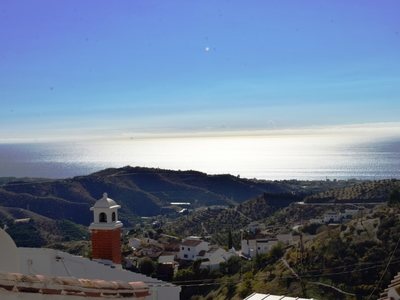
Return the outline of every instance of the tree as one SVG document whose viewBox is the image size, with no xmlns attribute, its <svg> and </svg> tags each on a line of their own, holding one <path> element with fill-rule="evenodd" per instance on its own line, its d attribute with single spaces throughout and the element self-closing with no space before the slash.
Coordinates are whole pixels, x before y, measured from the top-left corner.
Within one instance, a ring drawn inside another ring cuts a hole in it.
<svg viewBox="0 0 400 300">
<path fill-rule="evenodd" d="M 282 244 L 280 243 L 272 247 L 269 254 L 271 258 L 275 261 L 279 259 L 283 256 L 284 252 L 284 249 Z"/>
<path fill-rule="evenodd" d="M 232 256 L 225 262 L 220 263 L 220 269 L 224 274 L 231 275 L 235 274 L 239 272 L 241 267 L 241 258 L 237 256 Z"/>
<path fill-rule="evenodd" d="M 400 194 L 399 190 L 393 190 L 390 195 L 389 200 L 389 204 L 392 205 L 396 205 L 400 204 Z"/>
<path fill-rule="evenodd" d="M 232 298 L 236 291 L 236 284 L 233 278 L 231 277 L 229 277 L 226 284 L 227 292 L 227 294 L 228 298 Z"/>
<path fill-rule="evenodd" d="M 240 297 L 244 298 L 250 295 L 252 291 L 252 285 L 253 275 L 251 272 L 247 272 L 249 273 L 244 274 L 243 280 L 239 286 L 239 288 L 238 292 Z"/>
<path fill-rule="evenodd" d="M 141 259 L 138 266 L 139 272 L 148 276 L 152 275 L 155 272 L 156 268 L 156 264 L 150 258 L 144 257 L 146 258 Z"/>
<path fill-rule="evenodd" d="M 175 281 L 186 281 L 193 280 L 195 276 L 195 275 L 192 269 L 181 269 L 177 271 L 174 278 Z"/>
<path fill-rule="evenodd" d="M 228 235 L 228 249 L 232 249 L 233 245 L 232 233 L 231 230 L 229 230 Z"/>
</svg>

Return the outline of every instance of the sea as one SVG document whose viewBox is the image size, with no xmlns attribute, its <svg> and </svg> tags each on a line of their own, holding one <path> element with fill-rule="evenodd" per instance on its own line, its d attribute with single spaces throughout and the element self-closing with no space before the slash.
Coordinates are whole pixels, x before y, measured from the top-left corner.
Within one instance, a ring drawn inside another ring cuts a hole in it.
<svg viewBox="0 0 400 300">
<path fill-rule="evenodd" d="M 110 167 L 136 166 L 180 170 L 196 170 L 211 174 L 230 174 L 243 177 L 271 180 L 296 179 L 302 180 L 365 179 L 373 180 L 391 178 L 400 178 L 400 136 L 396 138 L 376 140 L 355 140 L 348 138 L 317 136 L 220 136 L 214 137 L 141 138 L 92 140 L 69 142 L 5 143 L 0 145 L 0 177 L 10 177 L 65 178 L 89 174 Z"/>
</svg>

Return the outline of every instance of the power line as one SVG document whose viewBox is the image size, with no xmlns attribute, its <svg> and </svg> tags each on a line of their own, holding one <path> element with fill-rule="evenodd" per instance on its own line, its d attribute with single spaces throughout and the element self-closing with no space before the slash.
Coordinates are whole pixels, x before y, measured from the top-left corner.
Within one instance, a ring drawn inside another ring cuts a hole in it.
<svg viewBox="0 0 400 300">
<path fill-rule="evenodd" d="M 298 276 L 304 278 L 326 277 L 336 275 L 349 274 L 363 271 L 376 268 L 384 265 L 384 263 L 382 262 L 374 265 L 356 270 L 340 272 L 327 273 L 313 274 L 303 273 Z M 183 280 L 173 281 L 169 281 L 169 283 L 182 285 L 181 284 L 189 283 L 199 283 L 204 284 L 204 282 L 211 284 L 211 283 L 216 284 L 222 284 L 228 282 L 233 282 L 228 279 L 219 281 L 218 282 L 219 278 L 206 278 L 202 279 Z M 298 279 L 298 277 L 292 275 L 290 276 L 279 276 L 279 279 Z M 400 262 L 400 258 L 395 260 L 390 261 L 389 264 L 392 264 Z M 257 278 L 262 279 L 268 278 L 270 276 L 267 275 L 263 276 L 257 276 Z M 320 269 L 320 271 L 328 270 L 330 269 Z M 153 282 L 149 282 L 143 281 L 146 283 L 155 283 Z M 240 280 L 237 282 L 241 282 Z M 347 265 L 350 266 L 352 265 Z"/>
<path fill-rule="evenodd" d="M 380 263 L 381 264 L 385 264 L 383 263 L 387 260 L 385 259 L 379 262 L 364 262 L 352 264 L 345 265 L 336 267 L 327 268 L 315 269 L 306 271 L 309 273 L 315 272 L 319 272 L 325 270 L 333 270 L 340 269 L 348 267 L 360 266 L 365 265 L 376 265 Z M 393 263 L 398 262 L 400 262 L 400 258 L 394 261 L 393 262 Z"/>
<path fill-rule="evenodd" d="M 370 299 L 377 288 L 379 288 L 380 285 L 383 278 L 387 271 L 389 266 L 391 263 L 393 257 L 398 247 L 400 242 L 400 238 L 399 238 L 394 249 L 384 270 L 384 271 L 381 276 L 377 284 L 371 293 L 368 298 L 368 300 Z"/>
</svg>

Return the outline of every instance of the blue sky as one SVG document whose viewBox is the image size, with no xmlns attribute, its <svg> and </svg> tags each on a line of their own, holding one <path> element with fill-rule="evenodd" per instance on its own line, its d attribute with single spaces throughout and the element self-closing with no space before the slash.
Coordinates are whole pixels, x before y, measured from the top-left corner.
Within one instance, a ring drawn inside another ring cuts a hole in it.
<svg viewBox="0 0 400 300">
<path fill-rule="evenodd" d="M 28 0 L 24 1 L 2 0 L 0 6 L 0 139 L 15 138 L 39 138 L 95 134 L 114 135 L 144 132 L 181 132 L 258 130 L 389 122 L 399 122 L 400 108 L 400 1 L 375 1 L 340 0 L 330 1 L 211 1 L 138 1 L 74 0 L 62 1 Z"/>
</svg>

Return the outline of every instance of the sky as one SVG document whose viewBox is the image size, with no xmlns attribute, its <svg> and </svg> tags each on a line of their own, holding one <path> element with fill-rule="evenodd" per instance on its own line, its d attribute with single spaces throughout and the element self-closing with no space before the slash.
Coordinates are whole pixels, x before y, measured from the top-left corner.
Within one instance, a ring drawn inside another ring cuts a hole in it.
<svg viewBox="0 0 400 300">
<path fill-rule="evenodd" d="M 64 1 L 42 0 L 2 0 L 0 6 L 0 142 L 12 139 L 57 139 L 71 137 L 104 136 L 134 136 L 138 134 L 195 134 L 201 132 L 223 132 L 275 130 L 337 126 L 352 126 L 356 124 L 391 124 L 400 122 L 400 0 L 362 0 L 309 1 L 285 0 L 235 1 L 213 0 L 191 1 L 72 0 Z"/>
</svg>

